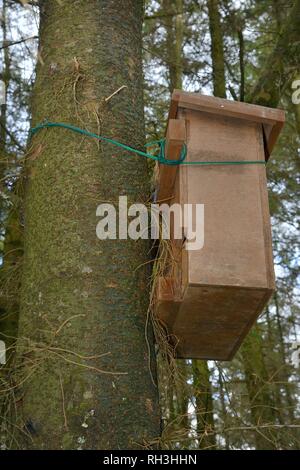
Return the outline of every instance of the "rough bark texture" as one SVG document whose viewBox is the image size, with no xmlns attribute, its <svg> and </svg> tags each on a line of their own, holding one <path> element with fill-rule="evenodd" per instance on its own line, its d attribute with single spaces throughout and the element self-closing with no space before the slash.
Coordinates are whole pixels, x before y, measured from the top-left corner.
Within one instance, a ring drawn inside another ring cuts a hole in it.
<svg viewBox="0 0 300 470">
<path fill-rule="evenodd" d="M 147 259 L 148 245 L 143 241 L 119 240 L 97 240 L 96 235 L 96 206 L 102 202 L 118 203 L 118 195 L 128 195 L 129 203 L 146 200 L 148 192 L 147 166 L 144 160 L 117 148 L 61 129 L 50 129 L 34 136 L 32 156 L 27 161 L 28 177 L 25 218 L 25 257 L 23 270 L 18 358 L 22 366 L 18 381 L 24 380 L 22 387 L 22 410 L 18 423 L 28 434 L 28 438 L 19 440 L 24 448 L 45 449 L 125 449 L 136 448 L 160 434 L 160 423 L 157 391 L 152 382 L 149 367 L 151 361 L 155 381 L 151 331 L 149 339 L 151 352 L 149 356 L 144 333 L 148 300 L 148 274 L 144 264 Z M 144 144 L 143 87 L 141 56 L 141 32 L 143 5 L 142 0 L 90 0 L 62 1 L 42 0 L 41 5 L 40 54 L 32 106 L 33 126 L 45 120 L 71 123 L 140 148 Z M 106 103 L 104 99 L 122 85 L 127 87 Z"/>
<path fill-rule="evenodd" d="M 221 22 L 219 8 L 219 0 L 208 0 L 209 23 L 211 40 L 211 52 L 213 72 L 213 76 L 214 96 L 226 98 L 225 70 L 224 59 L 223 40 L 223 36 L 221 26 Z"/>
</svg>

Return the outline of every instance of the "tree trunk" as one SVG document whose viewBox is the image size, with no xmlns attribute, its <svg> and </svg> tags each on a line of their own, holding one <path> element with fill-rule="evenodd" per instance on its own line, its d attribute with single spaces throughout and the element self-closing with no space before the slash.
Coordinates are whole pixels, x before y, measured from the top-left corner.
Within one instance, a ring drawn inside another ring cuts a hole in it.
<svg viewBox="0 0 300 470">
<path fill-rule="evenodd" d="M 213 404 L 210 380 L 210 372 L 206 361 L 193 360 L 193 382 L 196 405 L 197 421 L 197 432 L 200 449 L 211 449 L 215 448 L 216 444 L 214 429 Z"/>
<path fill-rule="evenodd" d="M 245 98 L 245 67 L 244 54 L 245 50 L 244 43 L 244 39 L 243 26 L 239 25 L 237 33 L 238 34 L 239 48 L 239 59 L 240 79 L 240 87 L 239 100 L 243 102 Z"/>
<path fill-rule="evenodd" d="M 227 414 L 227 410 L 225 402 L 225 394 L 224 385 L 221 368 L 218 365 L 218 376 L 219 392 L 219 396 L 221 407 L 221 418 L 223 426 L 222 437 L 224 438 L 225 444 L 225 450 L 230 450 L 230 445 L 229 441 L 228 434 L 226 431 L 226 425 L 227 421 L 226 418 Z"/>
<path fill-rule="evenodd" d="M 289 373 L 287 369 L 287 364 L 288 366 L 289 361 L 287 357 L 285 348 L 284 335 L 282 330 L 280 313 L 279 309 L 278 294 L 276 291 L 274 295 L 274 300 L 276 316 L 276 322 L 279 340 L 279 347 L 282 363 L 285 367 L 282 373 L 284 383 L 283 386 L 285 390 L 286 404 L 287 404 L 286 409 L 286 415 L 288 416 L 290 423 L 293 423 L 295 419 L 294 413 L 295 405 L 290 390 L 289 377 Z"/>
<path fill-rule="evenodd" d="M 167 53 L 166 61 L 169 73 L 169 90 L 171 94 L 174 89 L 182 89 L 183 61 L 182 53 L 183 41 L 183 22 L 182 18 L 183 10 L 183 4 L 182 0 L 163 0 L 163 10 L 165 14 L 164 25 L 166 32 L 166 55 Z"/>
<path fill-rule="evenodd" d="M 276 413 L 274 407 L 274 400 L 269 391 L 269 379 L 264 360 L 263 349 L 262 345 L 263 343 L 261 335 L 257 327 L 255 327 L 250 332 L 244 341 L 241 351 L 242 355 L 247 389 L 250 405 L 251 420 L 255 430 L 255 434 L 256 450 L 265 450 L 276 449 L 276 437 L 272 432 L 272 427 L 259 428 L 261 426 L 273 425 L 276 421 Z"/>
<path fill-rule="evenodd" d="M 224 63 L 223 36 L 221 26 L 221 21 L 219 9 L 219 0 L 208 0 L 207 4 L 208 8 L 209 16 L 209 24 L 211 40 L 211 55 L 212 59 L 213 79 L 214 96 L 226 98 L 225 68 Z"/>
<path fill-rule="evenodd" d="M 10 57 L 9 48 L 4 48 L 3 54 L 4 56 L 3 72 L 0 74 L 0 78 L 3 83 L 5 87 L 4 92 L 4 99 L 0 106 L 0 156 L 4 153 L 6 146 L 6 132 L 7 110 L 7 93 L 10 80 L 10 75 L 11 61 Z M 3 45 L 6 45 L 7 41 L 7 4 L 6 0 L 3 1 L 1 12 L 1 25 L 3 40 Z M 1 184 L 3 184 L 2 178 L 1 176 Z M 4 164 L 1 162 L 1 166 Z M 2 176 L 2 170 L 0 175 Z"/>
<path fill-rule="evenodd" d="M 6 190 L 6 181 L 7 161 L 8 157 L 7 150 L 6 128 L 7 118 L 7 93 L 10 80 L 10 71 L 11 61 L 8 48 L 4 48 L 4 59 L 3 70 L 0 75 L 0 79 L 3 83 L 5 88 L 3 90 L 4 93 L 3 100 L 0 105 L 0 186 L 1 198 L 0 205 L 1 217 L 0 221 L 1 225 L 1 231 L 5 231 L 6 238 L 1 255 L 4 259 L 0 269 L 0 287 L 1 291 L 0 306 L 0 340 L 5 341 L 7 347 L 9 347 L 7 339 L 7 335 L 12 335 L 11 326 L 11 316 L 8 307 L 8 300 L 7 296 L 9 291 L 8 284 L 11 284 L 11 280 L 13 273 L 9 272 L 7 258 L 9 254 L 14 247 L 11 243 L 11 239 L 7 240 L 7 233 L 8 227 L 7 218 L 11 219 L 8 215 L 8 209 L 3 196 Z M 5 0 L 2 2 L 1 17 L 1 27 L 4 45 L 7 40 L 7 4 Z"/>
<path fill-rule="evenodd" d="M 17 423 L 28 433 L 28 439 L 20 439 L 25 449 L 136 449 L 160 435 L 160 421 L 157 389 L 151 381 L 156 379 L 153 350 L 153 335 L 148 331 L 149 352 L 145 335 L 145 324 L 148 301 L 147 242 L 128 240 L 99 240 L 96 236 L 96 207 L 105 201 L 117 204 L 119 195 L 128 195 L 128 204 L 148 198 L 147 162 L 113 146 L 60 129 L 42 130 L 33 137 L 34 156 L 27 161 L 28 178 L 25 217 L 25 247 L 18 349 L 19 370 L 18 383 L 22 383 L 22 421 Z M 41 2 L 40 55 L 32 104 L 33 126 L 46 120 L 73 124 L 140 148 L 144 145 L 143 85 L 141 56 L 143 0 L 79 0 L 75 2 L 45 0 Z M 105 101 L 120 86 L 127 86 L 120 93 Z"/>
</svg>

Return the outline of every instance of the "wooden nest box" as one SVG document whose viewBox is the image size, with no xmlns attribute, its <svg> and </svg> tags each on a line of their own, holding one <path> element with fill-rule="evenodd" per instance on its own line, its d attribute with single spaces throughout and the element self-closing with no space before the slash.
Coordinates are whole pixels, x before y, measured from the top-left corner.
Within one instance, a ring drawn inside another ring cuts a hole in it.
<svg viewBox="0 0 300 470">
<path fill-rule="evenodd" d="M 167 330 L 174 345 L 177 357 L 222 360 L 231 360 L 250 328 L 264 308 L 274 290 L 274 274 L 265 164 L 181 165 L 172 166 L 160 164 L 157 203 L 199 204 L 204 204 L 204 246 L 197 250 L 186 250 L 184 240 L 171 240 L 172 259 L 166 272 L 158 279 L 157 296 L 157 316 Z M 173 91 L 166 138 L 166 156 L 170 159 L 178 160 L 183 143 L 187 144 L 187 154 L 185 162 L 199 161 L 206 162 L 234 162 L 267 160 L 273 148 L 284 123 L 284 111 L 180 91 Z"/>
</svg>

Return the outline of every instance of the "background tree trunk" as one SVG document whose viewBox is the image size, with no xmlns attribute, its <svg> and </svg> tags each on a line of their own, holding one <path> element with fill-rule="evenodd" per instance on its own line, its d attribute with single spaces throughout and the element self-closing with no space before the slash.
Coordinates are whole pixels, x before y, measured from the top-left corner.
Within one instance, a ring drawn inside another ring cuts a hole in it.
<svg viewBox="0 0 300 470">
<path fill-rule="evenodd" d="M 152 382 L 155 375 L 152 333 L 148 332 L 149 352 L 145 340 L 145 324 L 148 301 L 147 260 L 148 245 L 144 241 L 118 240 L 99 241 L 96 237 L 96 206 L 103 202 L 118 203 L 118 195 L 128 195 L 128 203 L 147 200 L 148 194 L 148 179 L 146 162 L 138 156 L 128 155 L 118 148 L 60 129 L 43 130 L 33 138 L 34 156 L 27 161 L 28 181 L 25 218 L 25 249 L 18 348 L 19 369 L 18 383 L 22 383 L 22 414 L 17 423 L 29 434 L 23 447 L 39 449 L 136 449 L 160 435 L 160 422 L 157 388 Z M 141 61 L 143 0 L 95 0 L 74 2 L 45 0 L 41 2 L 40 56 L 32 106 L 33 125 L 47 120 L 71 123 L 140 148 L 144 145 L 143 82 Z M 124 89 L 108 101 L 104 99 L 124 84 Z"/>
<path fill-rule="evenodd" d="M 211 53 L 213 73 L 213 95 L 219 97 L 226 98 L 225 70 L 224 57 L 223 39 L 223 35 L 221 27 L 221 23 L 219 5 L 219 0 L 208 0 L 207 4 L 208 8 L 209 16 L 209 24 L 211 39 Z"/>
<path fill-rule="evenodd" d="M 275 107 L 277 106 L 285 86 L 289 83 L 290 79 L 299 68 L 300 44 L 300 30 L 299 26 L 300 16 L 300 0 L 296 0 L 287 20 L 283 25 L 278 37 L 278 39 L 273 51 L 267 59 L 265 65 L 255 86 L 252 93 L 247 101 L 264 106 Z"/>
<path fill-rule="evenodd" d="M 197 432 L 199 443 L 199 449 L 214 449 L 216 445 L 213 410 L 213 406 L 212 389 L 210 381 L 210 372 L 206 361 L 193 360 L 192 364 L 193 370 L 193 380 L 195 401 L 196 405 L 197 423 Z"/>
<path fill-rule="evenodd" d="M 183 59 L 182 53 L 183 43 L 183 22 L 182 18 L 183 10 L 183 4 L 182 0 L 163 0 L 163 11 L 165 15 L 164 20 L 164 25 L 166 33 L 166 61 L 169 73 L 169 90 L 171 94 L 174 89 L 182 89 Z"/>
<path fill-rule="evenodd" d="M 3 53 L 4 55 L 4 64 L 3 71 L 0 75 L 0 80 L 4 83 L 5 87 L 4 94 L 4 102 L 0 106 L 0 156 L 4 153 L 6 145 L 6 136 L 7 114 L 7 99 L 8 93 L 7 93 L 10 80 L 11 63 L 9 49 L 5 48 Z M 2 34 L 3 40 L 3 46 L 5 46 L 7 42 L 7 4 L 6 0 L 3 0 L 0 19 L 1 23 Z M 1 185 L 3 184 L 1 177 Z M 1 176 L 3 172 L 1 170 Z M 3 165 L 3 162 L 0 163 Z"/>
<path fill-rule="evenodd" d="M 5 235 L 4 241 L 1 247 L 0 288 L 0 340 L 4 341 L 6 350 L 6 364 L 0 368 L 0 388 L 9 389 L 13 386 L 12 377 L 12 372 L 16 341 L 18 330 L 19 304 L 19 298 L 22 252 L 22 229 L 20 221 L 20 210 L 22 203 L 22 181 L 16 181 L 11 189 L 14 199 L 14 204 L 8 205 L 7 200 L 3 195 L 7 195 L 7 186 L 8 174 L 11 163 L 10 159 L 16 159 L 15 155 L 8 151 L 7 124 L 9 114 L 7 104 L 12 75 L 12 61 L 9 48 L 5 48 L 3 52 L 4 59 L 2 72 L 0 77 L 5 84 L 5 103 L 1 106 L 0 123 L 0 190 L 1 196 L 0 213 L 1 236 Z M 11 412 L 10 400 L 13 390 L 6 394 L 0 393 L 0 418 L 0 428 L 1 434 L 5 432 Z M 9 26 L 8 21 L 8 6 L 7 1 L 3 0 L 1 12 L 1 27 L 4 47 L 7 43 Z"/>
<path fill-rule="evenodd" d="M 244 341 L 241 351 L 242 355 L 247 389 L 248 393 L 250 410 L 252 423 L 255 430 L 255 434 L 256 450 L 265 450 L 276 449 L 276 440 L 272 432 L 272 428 L 260 428 L 260 426 L 270 425 L 276 421 L 276 415 L 273 398 L 270 394 L 269 385 L 269 378 L 264 359 L 261 334 L 256 326 L 248 334 Z"/>
</svg>

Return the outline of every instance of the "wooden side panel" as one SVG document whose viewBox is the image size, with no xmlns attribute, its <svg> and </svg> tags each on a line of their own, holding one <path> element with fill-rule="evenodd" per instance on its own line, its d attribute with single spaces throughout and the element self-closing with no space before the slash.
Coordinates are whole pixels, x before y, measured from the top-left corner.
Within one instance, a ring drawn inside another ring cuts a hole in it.
<svg viewBox="0 0 300 470">
<path fill-rule="evenodd" d="M 283 127 L 284 123 L 284 121 L 279 121 L 281 122 L 277 122 L 274 124 L 263 124 L 265 132 L 266 137 L 267 151 L 267 157 L 266 159 L 267 161 L 277 141 L 279 135 Z"/>
</svg>

